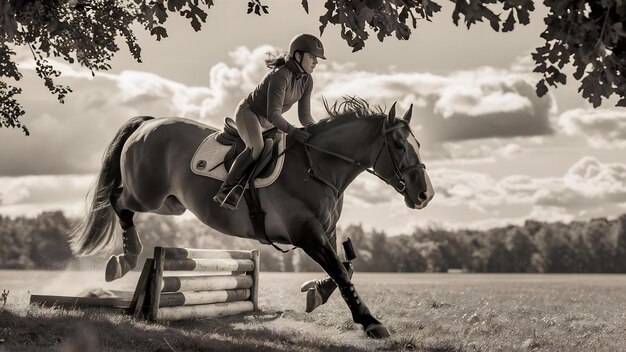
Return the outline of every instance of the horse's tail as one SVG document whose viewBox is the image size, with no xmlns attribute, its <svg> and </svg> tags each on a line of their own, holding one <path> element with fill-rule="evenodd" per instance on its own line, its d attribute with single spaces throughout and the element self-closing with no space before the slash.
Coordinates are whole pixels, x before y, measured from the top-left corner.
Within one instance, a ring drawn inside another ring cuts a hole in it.
<svg viewBox="0 0 626 352">
<path fill-rule="evenodd" d="M 98 175 L 93 190 L 93 199 L 88 207 L 86 219 L 78 225 L 70 235 L 70 245 L 75 255 L 89 255 L 106 248 L 112 244 L 114 240 L 116 214 L 111 204 L 111 193 L 118 188 L 121 183 L 120 159 L 123 146 L 129 137 L 143 122 L 155 118 L 148 116 L 139 116 L 131 119 L 121 127 L 105 151 L 101 169 Z"/>
</svg>

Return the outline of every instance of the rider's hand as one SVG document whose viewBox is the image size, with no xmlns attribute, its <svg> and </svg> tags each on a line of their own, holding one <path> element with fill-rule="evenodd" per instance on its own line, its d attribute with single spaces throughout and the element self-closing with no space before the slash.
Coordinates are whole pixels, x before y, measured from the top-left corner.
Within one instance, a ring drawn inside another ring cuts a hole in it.
<svg viewBox="0 0 626 352">
<path fill-rule="evenodd" d="M 295 129 L 293 133 L 292 134 L 295 139 L 299 142 L 301 143 L 305 143 L 311 136 L 311 134 L 305 131 L 299 129 Z"/>
</svg>

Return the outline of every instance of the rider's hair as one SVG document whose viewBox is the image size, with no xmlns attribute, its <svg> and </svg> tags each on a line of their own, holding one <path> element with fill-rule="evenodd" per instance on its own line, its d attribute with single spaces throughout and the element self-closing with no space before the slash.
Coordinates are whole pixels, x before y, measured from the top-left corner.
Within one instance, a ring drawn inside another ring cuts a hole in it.
<svg viewBox="0 0 626 352">
<path fill-rule="evenodd" d="M 289 53 L 285 52 L 284 52 L 280 54 L 275 52 L 276 53 L 267 52 L 268 57 L 264 60 L 267 67 L 272 69 L 285 65 L 286 62 L 289 56 Z"/>
</svg>

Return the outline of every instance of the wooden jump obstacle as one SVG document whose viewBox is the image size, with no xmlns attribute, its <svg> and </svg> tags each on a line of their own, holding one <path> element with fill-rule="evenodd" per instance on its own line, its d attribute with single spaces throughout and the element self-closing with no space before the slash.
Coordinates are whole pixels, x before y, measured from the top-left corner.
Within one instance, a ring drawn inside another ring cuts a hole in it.
<svg viewBox="0 0 626 352">
<path fill-rule="evenodd" d="M 135 293 L 140 292 L 135 301 L 134 314 L 138 319 L 143 313 L 149 320 L 158 321 L 193 319 L 231 315 L 258 310 L 259 251 L 223 250 L 209 250 L 155 247 L 153 259 L 146 262 L 142 277 L 148 269 L 152 276 L 144 283 L 141 276 Z M 183 271 L 194 272 L 192 276 L 173 276 L 164 274 L 173 271 Z M 203 272 L 232 272 L 228 275 L 197 275 Z M 150 302 L 147 306 L 142 302 Z M 145 297 L 140 296 L 145 293 Z"/>
<path fill-rule="evenodd" d="M 154 257 L 146 260 L 131 301 L 126 301 L 81 297 L 43 296 L 31 295 L 31 303 L 39 303 L 47 306 L 54 305 L 78 307 L 87 303 L 91 306 L 105 307 L 114 302 L 113 308 L 122 310 L 138 319 L 146 319 L 152 321 L 166 321 L 220 317 L 258 310 L 258 289 L 260 256 L 258 250 L 210 250 L 164 247 L 155 247 Z"/>
</svg>

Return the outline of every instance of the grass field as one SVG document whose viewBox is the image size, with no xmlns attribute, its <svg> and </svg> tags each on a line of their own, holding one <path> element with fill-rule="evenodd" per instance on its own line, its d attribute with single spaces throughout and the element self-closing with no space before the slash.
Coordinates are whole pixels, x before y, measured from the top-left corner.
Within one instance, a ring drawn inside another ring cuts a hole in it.
<svg viewBox="0 0 626 352">
<path fill-rule="evenodd" d="M 408 274 L 356 273 L 354 279 L 357 289 L 374 314 L 384 322 L 393 334 L 391 338 L 380 341 L 368 339 L 357 325 L 353 324 L 349 311 L 337 293 L 323 306 L 308 314 L 304 312 L 304 294 L 299 292 L 300 283 L 322 275 L 314 273 L 261 273 L 260 296 L 260 312 L 240 316 L 161 325 L 133 321 L 128 317 L 95 310 L 77 310 L 51 309 L 28 306 L 28 292 L 54 294 L 67 289 L 68 285 L 81 286 L 92 283 L 95 274 L 15 271 L 0 271 L 0 289 L 11 289 L 6 305 L 0 312 L 0 351 L 215 351 L 347 351 L 626 351 L 626 275 L 501 275 L 457 274 Z M 133 289 L 135 277 L 125 278 L 113 288 Z"/>
</svg>

